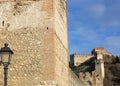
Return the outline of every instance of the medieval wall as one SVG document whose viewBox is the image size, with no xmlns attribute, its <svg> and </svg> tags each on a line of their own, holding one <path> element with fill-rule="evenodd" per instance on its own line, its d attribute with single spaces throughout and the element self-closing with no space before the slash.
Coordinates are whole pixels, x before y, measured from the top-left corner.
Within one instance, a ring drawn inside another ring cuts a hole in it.
<svg viewBox="0 0 120 86">
<path fill-rule="evenodd" d="M 29 0 L 31 1 L 25 0 L 13 1 L 9 0 L 5 1 L 0 0 L 0 47 L 3 47 L 4 42 L 9 44 L 11 49 L 13 49 L 14 53 L 12 60 L 12 62 L 9 68 L 8 80 L 9 86 L 41 86 L 41 81 L 45 83 L 47 83 L 51 80 L 55 82 L 54 86 L 55 85 L 64 86 L 69 86 L 68 73 L 68 58 L 67 29 L 67 18 L 66 5 L 66 1 L 64 0 L 33 0 L 35 1 Z M 2 86 L 3 84 L 3 66 L 0 66 L 0 85 Z M 64 12 L 61 15 L 60 12 Z M 62 9 L 60 8 L 63 7 Z"/>
<path fill-rule="evenodd" d="M 97 53 L 97 58 L 95 53 L 95 55 L 76 54 L 71 55 L 70 59 L 72 63 L 70 65 L 72 64 L 73 66 L 71 66 L 71 68 L 73 67 L 73 70 L 69 72 L 71 73 L 70 77 L 71 76 L 70 78 L 71 86 L 103 86 L 104 72 L 104 67 L 103 54 L 99 53 Z M 76 63 L 77 61 L 79 66 L 81 64 L 81 61 L 83 63 L 87 60 L 91 58 L 92 57 L 96 60 L 95 65 L 95 69 L 94 71 L 80 72 L 76 72 L 74 69 L 74 65 L 75 67 L 76 65 L 75 69 L 77 69 L 77 71 L 81 69 L 78 67 L 77 67 Z"/>
<path fill-rule="evenodd" d="M 55 50 L 56 62 L 55 66 L 56 76 L 56 80 L 58 84 L 58 86 L 69 86 L 69 74 L 68 67 L 69 69 L 68 60 L 68 42 L 67 38 L 68 39 L 67 35 L 68 31 L 67 26 L 67 14 L 66 9 L 67 11 L 66 2 L 67 4 L 66 0 L 55 0 Z"/>
<path fill-rule="evenodd" d="M 97 71 L 96 70 L 94 71 L 91 72 L 93 73 L 87 72 L 84 73 L 82 72 L 79 73 L 79 78 L 80 80 L 83 84 L 80 86 L 103 86 L 103 78 L 100 77 L 100 75 L 97 75 Z"/>
<path fill-rule="evenodd" d="M 93 73 L 87 72 L 82 73 L 84 72 L 80 72 L 78 76 L 71 70 L 69 70 L 70 74 L 70 86 L 103 86 L 103 80 L 99 75 L 98 76 L 96 71 L 91 72 Z"/>
<path fill-rule="evenodd" d="M 69 76 L 70 82 L 70 86 L 83 86 L 83 82 L 81 82 L 81 81 L 77 75 L 70 69 L 69 70 L 70 76 L 69 74 L 70 78 Z"/>
<path fill-rule="evenodd" d="M 84 62 L 93 57 L 92 55 L 84 54 L 72 54 L 70 57 L 70 63 L 74 65 L 75 66 L 77 66 Z"/>
<path fill-rule="evenodd" d="M 98 53 L 102 53 L 100 54 L 112 56 L 112 54 L 108 51 L 102 47 L 97 47 L 99 48 L 94 48 L 91 53 L 93 54 Z"/>
<path fill-rule="evenodd" d="M 104 62 L 103 55 L 101 53 L 97 53 L 97 57 L 96 66 L 95 64 L 96 68 L 95 66 L 96 71 L 100 76 L 102 78 L 106 77 L 105 76 L 104 66 Z"/>
</svg>

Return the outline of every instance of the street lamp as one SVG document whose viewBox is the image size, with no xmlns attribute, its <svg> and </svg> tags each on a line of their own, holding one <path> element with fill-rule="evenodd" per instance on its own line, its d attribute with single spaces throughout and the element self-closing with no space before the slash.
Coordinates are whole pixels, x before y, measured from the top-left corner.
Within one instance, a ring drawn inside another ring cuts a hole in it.
<svg viewBox="0 0 120 86">
<path fill-rule="evenodd" d="M 0 51 L 1 61 L 4 67 L 4 86 L 7 86 L 7 77 L 8 65 L 10 64 L 13 52 L 10 48 L 9 49 L 7 42 L 6 44 L 5 42 L 4 47 L 2 47 Z"/>
</svg>

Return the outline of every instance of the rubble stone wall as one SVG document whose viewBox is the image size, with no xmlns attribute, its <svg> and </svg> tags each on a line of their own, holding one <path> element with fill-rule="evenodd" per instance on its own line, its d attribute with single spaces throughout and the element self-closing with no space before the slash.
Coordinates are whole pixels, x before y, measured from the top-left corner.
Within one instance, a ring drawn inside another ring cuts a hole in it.
<svg viewBox="0 0 120 86">
<path fill-rule="evenodd" d="M 70 75 L 70 79 L 69 77 L 70 81 L 70 86 L 83 86 L 83 84 L 77 75 L 70 69 L 69 68 Z"/>
<path fill-rule="evenodd" d="M 4 43 L 8 43 L 13 51 L 14 53 L 11 64 L 10 64 L 8 72 L 8 85 L 11 86 L 69 86 L 69 74 L 68 67 L 69 69 L 68 62 L 68 39 L 67 34 L 67 13 L 66 0 L 0 0 L 0 47 L 4 47 Z M 3 86 L 3 67 L 1 64 L 0 69 L 0 86 Z M 53 84 L 48 85 L 48 83 L 51 80 L 56 84 L 52 85 Z"/>
<path fill-rule="evenodd" d="M 8 72 L 8 85 L 11 86 L 36 86 L 40 85 L 40 81 L 54 80 L 55 78 L 55 53 L 54 36 L 54 19 L 53 0 L 49 0 L 25 1 L 18 1 L 12 2 L 7 0 L 6 2 L 0 2 L 0 47 L 4 47 L 4 43 L 8 43 L 10 47 L 13 51 L 14 53 L 11 64 L 10 64 Z M 0 86 L 3 86 L 3 82 L 4 78 L 3 74 L 3 67 L 1 64 L 0 69 Z"/>
<path fill-rule="evenodd" d="M 97 74 L 94 70 L 92 73 L 87 72 L 83 73 L 84 72 L 80 72 L 78 76 L 71 70 L 69 70 L 70 74 L 70 79 L 69 77 L 70 81 L 70 86 L 103 86 L 103 79 L 99 78 L 101 77 L 96 75 Z"/>
</svg>

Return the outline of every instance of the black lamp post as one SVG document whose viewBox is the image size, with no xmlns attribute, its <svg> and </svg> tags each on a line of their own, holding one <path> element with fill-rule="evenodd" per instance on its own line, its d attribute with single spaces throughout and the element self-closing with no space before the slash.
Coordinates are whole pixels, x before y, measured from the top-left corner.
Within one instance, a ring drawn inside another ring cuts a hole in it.
<svg viewBox="0 0 120 86">
<path fill-rule="evenodd" d="M 10 64 L 13 52 L 10 48 L 9 48 L 7 43 L 3 44 L 6 46 L 2 47 L 0 51 L 1 61 L 4 67 L 4 86 L 7 86 L 7 76 L 8 72 L 7 74 L 8 68 L 9 63 Z"/>
</svg>

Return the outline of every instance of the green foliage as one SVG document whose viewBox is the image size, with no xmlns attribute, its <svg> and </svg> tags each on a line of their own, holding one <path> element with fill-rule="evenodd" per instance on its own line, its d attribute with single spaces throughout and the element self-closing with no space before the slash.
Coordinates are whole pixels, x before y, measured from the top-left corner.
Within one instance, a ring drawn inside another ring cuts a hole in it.
<svg viewBox="0 0 120 86">
<path fill-rule="evenodd" d="M 103 55 L 104 62 L 108 64 L 111 64 L 112 63 L 114 59 L 113 56 L 105 55 Z"/>
<path fill-rule="evenodd" d="M 105 64 L 105 73 L 104 86 L 111 86 L 111 85 L 115 86 L 120 85 L 120 58 L 117 56 L 104 56 L 105 62 L 106 63 L 108 64 Z M 107 83 L 106 84 L 106 82 L 107 82 Z"/>
</svg>

